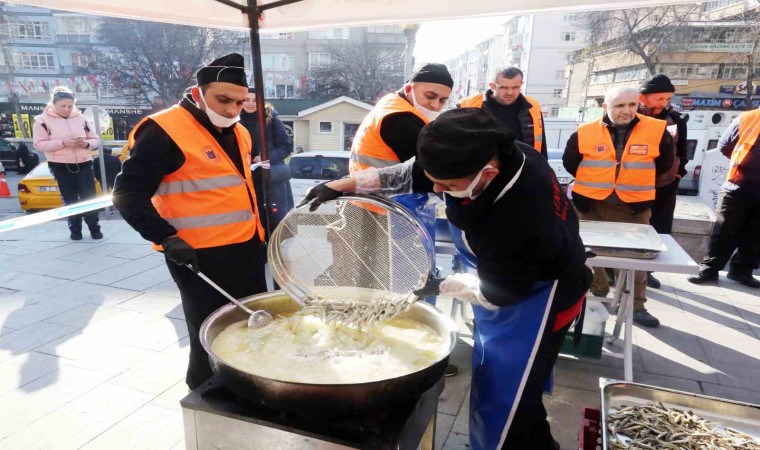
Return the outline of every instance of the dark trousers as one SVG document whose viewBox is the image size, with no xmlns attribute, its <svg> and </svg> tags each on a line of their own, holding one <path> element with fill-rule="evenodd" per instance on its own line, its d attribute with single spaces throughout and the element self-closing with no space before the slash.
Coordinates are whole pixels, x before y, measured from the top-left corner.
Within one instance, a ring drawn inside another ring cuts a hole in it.
<svg viewBox="0 0 760 450">
<path fill-rule="evenodd" d="M 554 313 L 547 322 L 544 332 L 519 403 L 505 441 L 502 450 L 535 449 L 536 450 L 553 449 L 553 439 L 547 419 L 547 413 L 543 403 L 543 392 L 556 361 L 565 336 L 572 323 L 556 331 L 552 331 Z"/>
<path fill-rule="evenodd" d="M 231 302 L 189 269 L 167 260 L 167 265 L 172 276 L 179 289 L 190 340 L 190 352 L 186 383 L 192 391 L 213 375 L 208 356 L 200 341 L 199 331 L 203 323 L 209 315 L 219 308 Z M 245 243 L 215 248 L 198 250 L 200 270 L 223 289 L 235 298 L 239 299 L 267 291 L 261 254 L 263 246 L 256 240 Z"/>
<path fill-rule="evenodd" d="M 737 191 L 730 192 L 721 190 L 716 210 L 717 219 L 712 232 L 707 255 L 700 265 L 700 272 L 716 273 L 721 270 L 730 262 L 729 271 L 736 274 L 745 274 L 750 275 L 760 264 L 760 198 L 749 196 Z"/>
<path fill-rule="evenodd" d="M 96 197 L 95 179 L 93 170 L 92 161 L 76 164 L 66 164 L 49 162 L 48 164 L 53 175 L 58 185 L 65 206 L 71 205 L 86 200 L 92 199 Z M 97 210 L 68 217 L 68 227 L 72 233 L 81 233 L 82 229 L 82 221 L 83 217 L 91 232 L 100 230 L 98 214 Z"/>
<path fill-rule="evenodd" d="M 663 234 L 671 234 L 676 204 L 677 194 L 679 179 L 675 179 L 671 184 L 656 189 L 656 196 L 651 208 L 652 215 L 650 221 L 650 225 L 654 227 L 657 232 Z"/>
</svg>

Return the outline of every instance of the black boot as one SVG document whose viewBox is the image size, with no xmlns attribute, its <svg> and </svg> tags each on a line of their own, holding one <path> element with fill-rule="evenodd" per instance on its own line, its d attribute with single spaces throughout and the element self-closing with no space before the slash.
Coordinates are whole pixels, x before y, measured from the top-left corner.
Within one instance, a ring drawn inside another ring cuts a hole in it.
<svg viewBox="0 0 760 450">
<path fill-rule="evenodd" d="M 661 282 L 656 278 L 652 275 L 652 272 L 647 272 L 647 286 L 651 288 L 658 289 L 660 289 L 661 286 Z"/>
<path fill-rule="evenodd" d="M 726 278 L 736 281 L 745 286 L 753 288 L 760 288 L 760 282 L 756 279 L 750 274 L 742 274 L 736 273 L 729 271 Z"/>
<path fill-rule="evenodd" d="M 693 277 L 688 278 L 688 281 L 694 284 L 703 284 L 711 282 L 716 282 L 719 277 L 717 272 L 705 270 L 704 271 L 700 271 L 698 275 Z"/>
</svg>

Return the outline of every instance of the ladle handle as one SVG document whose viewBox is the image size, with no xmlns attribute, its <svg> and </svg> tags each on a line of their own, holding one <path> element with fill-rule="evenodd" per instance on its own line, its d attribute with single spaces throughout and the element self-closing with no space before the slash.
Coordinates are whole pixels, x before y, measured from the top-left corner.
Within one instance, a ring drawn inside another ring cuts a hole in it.
<svg viewBox="0 0 760 450">
<path fill-rule="evenodd" d="M 209 278 L 201 272 L 197 272 L 197 275 L 205 281 L 217 291 L 246 312 L 250 314 L 254 314 L 254 312 L 232 296 L 215 283 Z M 190 265 L 185 265 L 189 268 L 190 268 Z"/>
</svg>

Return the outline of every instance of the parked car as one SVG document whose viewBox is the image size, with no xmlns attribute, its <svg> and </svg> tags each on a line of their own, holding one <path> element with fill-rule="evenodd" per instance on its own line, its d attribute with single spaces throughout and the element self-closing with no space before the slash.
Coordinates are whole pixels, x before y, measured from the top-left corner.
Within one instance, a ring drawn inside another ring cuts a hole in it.
<svg viewBox="0 0 760 450">
<path fill-rule="evenodd" d="M 548 149 L 548 160 L 549 164 L 554 171 L 561 186 L 565 186 L 569 184 L 573 179 L 572 175 L 564 168 L 562 158 L 565 149 Z"/>
<path fill-rule="evenodd" d="M 16 153 L 17 149 L 11 142 L 3 138 L 0 138 L 0 162 L 2 163 L 6 170 L 14 170 L 17 168 Z"/>
<path fill-rule="evenodd" d="M 57 183 L 49 169 L 47 162 L 42 162 L 29 173 L 21 179 L 18 185 L 18 196 L 21 209 L 27 212 L 38 210 L 44 210 L 62 207 L 63 203 Z M 99 183 L 96 182 L 96 189 L 99 196 L 102 192 Z"/>
<path fill-rule="evenodd" d="M 289 161 L 289 165 L 291 172 L 291 177 L 290 182 L 295 204 L 298 204 L 312 187 L 323 182 L 341 178 L 349 174 L 349 152 L 345 151 L 310 151 L 292 155 Z"/>
</svg>

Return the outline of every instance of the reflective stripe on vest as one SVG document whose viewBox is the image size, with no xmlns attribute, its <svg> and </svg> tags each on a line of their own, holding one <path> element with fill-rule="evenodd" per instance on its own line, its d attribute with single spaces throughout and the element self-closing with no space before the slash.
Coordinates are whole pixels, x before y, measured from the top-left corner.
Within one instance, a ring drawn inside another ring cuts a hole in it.
<svg viewBox="0 0 760 450">
<path fill-rule="evenodd" d="M 185 160 L 178 170 L 165 176 L 151 200 L 159 215 L 178 230 L 178 236 L 195 248 L 215 247 L 249 241 L 256 233 L 263 242 L 265 237 L 263 227 L 260 221 L 250 170 L 246 170 L 241 174 L 210 132 L 197 122 L 189 111 L 180 106 L 176 106 L 148 117 L 164 130 L 182 152 Z M 248 130 L 236 123 L 234 131 L 243 164 L 250 160 L 251 140 Z M 134 137 L 144 120 L 131 131 L 129 139 L 130 146 L 135 145 Z"/>
<path fill-rule="evenodd" d="M 396 154 L 390 146 L 384 142 L 380 134 L 382 122 L 387 116 L 394 113 L 403 112 L 411 113 L 418 117 L 426 124 L 430 121 L 415 109 L 411 104 L 397 93 L 392 93 L 383 97 L 367 115 L 362 122 L 354 138 L 351 150 L 349 169 L 351 173 L 371 167 L 386 167 L 401 162 Z"/>
<path fill-rule="evenodd" d="M 531 107 L 528 111 L 531 117 L 533 124 L 533 131 L 532 129 L 533 139 L 532 145 L 537 151 L 542 152 L 543 136 L 543 116 L 540 105 L 536 100 L 531 97 L 523 95 L 523 97 L 527 100 Z M 484 104 L 487 93 L 479 93 L 461 99 L 457 105 L 458 107 L 463 108 L 469 107 L 482 108 Z M 521 130 L 521 134 L 524 136 L 526 130 Z"/>
<path fill-rule="evenodd" d="M 607 127 L 601 119 L 581 125 L 578 130 L 578 143 L 579 151 L 583 158 L 579 165 L 573 190 L 579 194 L 592 199 L 603 200 L 607 198 L 615 191 L 619 198 L 626 203 L 632 203 L 653 200 L 655 196 L 655 184 L 656 166 L 654 161 L 659 155 L 659 146 L 667 125 L 665 121 L 638 115 L 639 121 L 632 130 L 625 146 L 619 172 L 617 173 L 618 163 L 616 156 L 616 151 Z"/>
<path fill-rule="evenodd" d="M 760 139 L 760 108 L 756 110 L 742 113 L 739 118 L 739 131 L 738 140 L 731 155 L 729 172 L 727 179 L 733 183 L 737 183 L 739 173 L 742 172 L 742 163 L 750 150 Z"/>
</svg>

